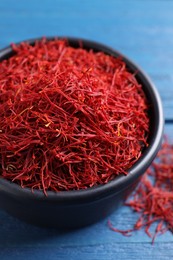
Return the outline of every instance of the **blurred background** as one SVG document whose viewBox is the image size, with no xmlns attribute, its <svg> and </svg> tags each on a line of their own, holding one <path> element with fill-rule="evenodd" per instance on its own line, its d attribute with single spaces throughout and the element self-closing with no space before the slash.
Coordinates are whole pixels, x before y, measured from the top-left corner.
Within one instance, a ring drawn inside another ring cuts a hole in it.
<svg viewBox="0 0 173 260">
<path fill-rule="evenodd" d="M 0 0 L 0 48 L 4 47 L 12 42 L 16 42 L 27 39 L 43 36 L 72 36 L 85 38 L 101 42 L 111 46 L 128 56 L 144 69 L 151 77 L 159 90 L 164 86 L 166 89 L 172 81 L 173 77 L 172 71 L 173 65 L 173 1 L 169 0 L 107 0 L 90 0 L 86 1 L 76 0 L 44 0 L 40 1 L 32 0 L 28 1 L 24 0 Z M 162 94 L 162 99 L 165 101 L 164 105 L 167 109 L 167 117 L 171 118 L 170 103 L 171 101 L 167 91 Z M 173 95 L 173 88 L 169 88 Z"/>
<path fill-rule="evenodd" d="M 72 36 L 97 41 L 112 47 L 126 55 L 141 67 L 150 77 L 159 91 L 163 102 L 165 117 L 168 123 L 165 128 L 169 136 L 173 136 L 173 125 L 169 123 L 173 122 L 173 78 L 173 1 L 169 0 L 91 0 L 84 1 L 80 0 L 0 0 L 0 48 L 4 48 L 11 43 L 33 38 L 45 36 Z M 158 237 L 154 247 L 150 245 L 151 240 L 142 231 L 134 233 L 132 237 L 127 238 L 113 232 L 108 229 L 106 220 L 86 228 L 69 232 L 59 232 L 52 230 L 48 230 L 30 226 L 10 216 L 4 212 L 0 210 L 0 259 L 70 259 L 74 260 L 83 259 L 139 259 L 144 260 L 152 259 L 165 260 L 172 259 L 173 253 L 172 245 L 173 239 L 172 234 L 168 233 L 164 236 Z M 137 216 L 127 208 L 123 207 L 110 217 L 112 221 L 117 227 L 126 229 L 131 228 Z"/>
</svg>

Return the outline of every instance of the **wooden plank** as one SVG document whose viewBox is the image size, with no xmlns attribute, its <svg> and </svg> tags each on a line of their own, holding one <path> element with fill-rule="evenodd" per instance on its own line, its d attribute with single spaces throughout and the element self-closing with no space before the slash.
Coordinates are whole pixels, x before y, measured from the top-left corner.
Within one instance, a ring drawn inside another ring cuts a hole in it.
<svg viewBox="0 0 173 260">
<path fill-rule="evenodd" d="M 22 260 L 24 259 L 29 260 L 33 259 L 52 260 L 62 259 L 74 260 L 72 259 L 79 260 L 83 259 L 87 260 L 89 259 L 96 260 L 100 259 L 101 260 L 128 260 L 126 259 L 135 260 L 139 259 L 142 260 L 151 260 L 155 259 L 164 260 L 169 260 L 173 258 L 173 254 L 172 243 L 158 244 L 153 247 L 151 245 L 142 243 L 123 244 L 115 243 L 117 244 L 110 243 L 112 244 L 101 245 L 97 245 L 93 247 L 90 246 L 64 247 L 55 246 L 51 247 L 44 247 L 37 246 L 31 247 L 27 246 L 23 246 L 19 252 L 18 248 L 13 248 L 9 251 L 4 250 L 6 249 L 1 249 L 0 256 L 2 260 L 11 259 L 15 259 Z"/>
<path fill-rule="evenodd" d="M 44 229 L 28 225 L 10 216 L 4 212 L 0 210 L 0 219 L 1 223 L 0 232 L 0 259 L 9 259 L 4 257 L 12 256 L 17 256 L 17 259 L 22 259 L 25 255 L 25 259 L 31 259 L 32 254 L 39 259 L 44 259 L 44 257 L 50 256 L 50 259 L 56 259 L 57 255 L 63 259 L 89 259 L 112 259 L 116 256 L 117 259 L 137 259 L 140 255 L 140 259 L 151 259 L 156 256 L 160 259 L 169 259 L 173 254 L 172 244 L 173 242 L 173 235 L 169 232 L 157 238 L 153 247 L 151 244 L 151 239 L 145 234 L 143 230 L 136 232 L 130 237 L 125 237 L 110 230 L 107 225 L 108 218 L 94 225 L 82 229 L 74 230 L 67 232 L 59 231 L 51 229 Z M 116 227 L 122 229 L 128 229 L 132 227 L 138 215 L 131 211 L 128 207 L 122 206 L 109 217 L 109 218 Z M 173 124 L 167 124 L 164 132 L 173 140 Z"/>
<path fill-rule="evenodd" d="M 101 0 L 90 0 L 86 1 L 76 0 L 56 0 L 46 1 L 0 0 L 0 48 L 4 47 L 10 43 L 34 37 L 58 35 L 66 35 L 86 38 L 98 41 L 109 45 L 123 53 L 140 65 L 151 78 L 158 89 L 163 101 L 166 119 L 173 120 L 172 110 L 173 108 L 173 36 L 173 1 L 157 0 L 111 0 L 107 1 Z M 0 210 L 0 259 L 59 259 L 69 259 L 73 260 L 84 259 L 129 259 L 154 260 L 152 259 L 167 260 L 173 258 L 173 248 L 172 250 L 173 237 L 170 232 L 157 238 L 153 247 L 150 240 L 143 231 L 137 232 L 128 238 L 113 232 L 107 227 L 107 219 L 96 224 L 85 228 L 68 232 L 59 232 L 55 230 L 42 229 L 28 225 L 10 216 L 4 212 Z M 111 221 L 116 227 L 126 229 L 131 227 L 137 217 L 129 208 L 122 206 L 110 216 Z M 173 140 L 173 124 L 168 124 L 164 130 Z"/>
<path fill-rule="evenodd" d="M 69 1 L 60 1 L 52 0 L 50 5 L 45 0 L 40 6 L 40 2 L 32 0 L 28 2 L 19 0 L 16 4 L 13 0 L 0 0 L 0 48 L 4 47 L 12 42 L 17 42 L 26 39 L 35 37 L 55 35 L 67 35 L 92 39 L 109 45 L 125 54 L 143 68 L 145 72 L 149 75 L 158 89 L 164 104 L 165 117 L 169 119 L 173 117 L 172 113 L 173 105 L 173 77 L 172 73 L 173 63 L 173 39 L 172 35 L 173 31 L 172 27 L 173 21 L 172 10 L 173 12 L 173 1 L 150 1 L 149 5 L 147 1 L 105 1 L 101 0 L 91 1 L 85 1 L 81 4 L 81 0 Z"/>
</svg>

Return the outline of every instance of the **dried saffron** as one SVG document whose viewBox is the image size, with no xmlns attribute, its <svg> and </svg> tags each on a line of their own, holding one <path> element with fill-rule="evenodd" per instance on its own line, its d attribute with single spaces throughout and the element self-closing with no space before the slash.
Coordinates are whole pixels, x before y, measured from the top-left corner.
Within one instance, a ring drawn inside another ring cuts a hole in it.
<svg viewBox="0 0 173 260">
<path fill-rule="evenodd" d="M 169 143 L 168 140 L 165 140 L 160 151 L 159 152 L 157 157 L 150 167 L 147 171 L 142 178 L 140 183 L 137 188 L 134 192 L 127 200 L 125 204 L 130 207 L 139 214 L 139 217 L 133 228 L 129 230 L 121 230 L 114 228 L 110 220 L 108 223 L 109 226 L 113 231 L 118 232 L 124 235 L 131 235 L 132 231 L 139 230 L 142 228 L 144 228 L 147 235 L 152 239 L 153 244 L 156 236 L 164 233 L 168 230 L 172 232 L 173 230 L 173 192 L 172 194 L 173 186 L 173 144 Z M 157 225 L 153 234 L 150 230 L 152 225 Z"/>
<path fill-rule="evenodd" d="M 57 39 L 49 41 L 45 39 L 36 42 L 34 46 L 24 42 L 19 45 L 12 44 L 14 56 L 0 62 L 0 173 L 2 177 L 17 183 L 24 187 L 43 190 L 45 194 L 49 190 L 56 191 L 84 189 L 108 182 L 120 174 L 127 174 L 127 170 L 138 160 L 142 153 L 142 149 L 146 146 L 149 129 L 148 104 L 141 85 L 137 81 L 134 75 L 129 72 L 124 61 L 119 58 L 112 57 L 101 52 L 70 47 L 67 41 Z"/>
</svg>

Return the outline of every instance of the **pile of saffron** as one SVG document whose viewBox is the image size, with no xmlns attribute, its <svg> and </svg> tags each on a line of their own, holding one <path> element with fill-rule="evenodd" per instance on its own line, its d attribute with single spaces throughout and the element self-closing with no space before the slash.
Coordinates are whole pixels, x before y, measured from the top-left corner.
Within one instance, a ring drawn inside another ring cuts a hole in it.
<svg viewBox="0 0 173 260">
<path fill-rule="evenodd" d="M 139 229 L 144 228 L 147 235 L 151 238 L 153 244 L 157 235 L 161 235 L 167 231 L 173 231 L 173 144 L 169 143 L 166 139 L 159 152 L 157 157 L 150 167 L 141 179 L 140 183 L 137 188 L 134 192 L 127 200 L 125 204 L 130 207 L 139 214 L 139 217 L 135 224 L 133 228 L 129 230 L 120 230 L 114 227 L 110 221 L 108 223 L 109 226 L 113 231 L 118 232 L 126 236 L 131 235 L 132 231 L 141 230 Z M 151 231 L 154 227 L 155 231 Z"/>
<path fill-rule="evenodd" d="M 19 45 L 12 44 L 13 56 L 0 62 L 0 176 L 24 187 L 42 190 L 46 195 L 48 190 L 61 191 L 85 189 L 108 182 L 121 174 L 127 174 L 127 170 L 141 157 L 142 151 L 147 144 L 149 129 L 148 104 L 141 85 L 137 81 L 134 74 L 129 72 L 124 61 L 119 58 L 112 57 L 101 52 L 96 53 L 92 50 L 71 47 L 66 40 L 55 39 L 50 41 L 43 39 L 32 46 L 28 43 L 24 42 Z"/>
</svg>

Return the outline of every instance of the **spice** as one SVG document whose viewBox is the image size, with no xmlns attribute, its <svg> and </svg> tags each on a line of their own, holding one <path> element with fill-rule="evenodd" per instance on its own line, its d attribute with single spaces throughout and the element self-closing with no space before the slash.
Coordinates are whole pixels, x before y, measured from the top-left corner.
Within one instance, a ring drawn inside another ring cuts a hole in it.
<svg viewBox="0 0 173 260">
<path fill-rule="evenodd" d="M 50 41 L 43 39 L 32 46 L 25 42 L 18 45 L 12 44 L 14 55 L 6 60 L 1 61 L 0 66 L 0 167 L 0 175 L 5 178 L 17 183 L 24 187 L 43 190 L 45 194 L 49 190 L 55 191 L 84 189 L 108 182 L 120 174 L 127 174 L 127 170 L 141 157 L 142 151 L 147 144 L 147 140 L 149 129 L 148 105 L 142 87 L 137 81 L 134 75 L 128 71 L 123 60 L 105 54 L 101 52 L 96 53 L 91 50 L 69 47 L 67 41 L 57 39 Z"/>
<path fill-rule="evenodd" d="M 124 235 L 131 235 L 132 231 L 139 230 L 144 227 L 147 235 L 152 239 L 153 244 L 156 236 L 164 233 L 169 230 L 173 232 L 173 169 L 173 144 L 170 143 L 165 139 L 161 149 L 159 152 L 157 157 L 150 167 L 144 175 L 141 180 L 137 188 L 131 196 L 127 200 L 125 204 L 130 207 L 139 214 L 139 217 L 133 228 L 129 230 L 121 230 L 114 228 L 110 221 L 108 223 L 109 226 L 113 231 L 118 232 Z M 150 229 L 152 225 L 156 226 L 154 233 L 151 232 Z"/>
</svg>

